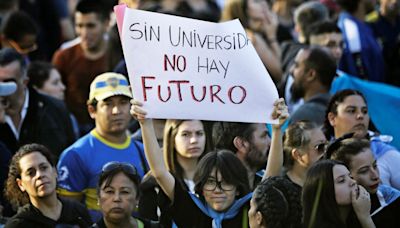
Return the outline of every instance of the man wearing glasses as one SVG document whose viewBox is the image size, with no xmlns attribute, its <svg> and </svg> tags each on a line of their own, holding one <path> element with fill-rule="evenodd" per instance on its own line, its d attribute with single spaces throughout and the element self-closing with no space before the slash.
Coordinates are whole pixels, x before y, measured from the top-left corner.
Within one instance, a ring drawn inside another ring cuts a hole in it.
<svg viewBox="0 0 400 228">
<path fill-rule="evenodd" d="M 5 110 L 9 103 L 6 97 L 14 93 L 17 88 L 16 83 L 12 82 L 0 82 L 0 123 L 5 123 Z M 8 166 L 10 161 L 12 157 L 11 153 L 5 144 L 0 140 L 0 189 L 4 189 L 4 184 L 7 178 L 8 174 Z M 5 202 L 3 198 L 3 194 L 0 194 L 0 217 L 5 216 L 10 216 L 9 212 L 11 212 L 11 207 Z M 0 218 L 0 220 L 0 225 L 2 222 Z"/>
<path fill-rule="evenodd" d="M 36 41 L 38 33 L 38 30 L 35 23 L 31 17 L 27 14 L 21 11 L 17 11 L 19 12 L 14 12 L 10 14 L 8 18 L 4 22 L 4 24 L 2 29 L 1 46 L 15 49 L 18 53 L 23 55 L 26 59 L 28 54 L 35 51 L 38 47 Z"/>
<path fill-rule="evenodd" d="M 42 144 L 49 148 L 57 157 L 64 149 L 75 141 L 75 137 L 73 131 L 69 113 L 64 104 L 60 101 L 55 99 L 38 93 L 33 89 L 27 87 L 28 79 L 26 75 L 26 63 L 23 56 L 13 49 L 5 48 L 0 51 L 0 82 L 14 82 L 16 85 L 16 92 L 11 95 L 7 96 L 8 106 L 6 109 L 5 123 L 0 124 L 0 137 L 10 150 L 14 152 L 22 145 L 33 142 Z"/>
</svg>

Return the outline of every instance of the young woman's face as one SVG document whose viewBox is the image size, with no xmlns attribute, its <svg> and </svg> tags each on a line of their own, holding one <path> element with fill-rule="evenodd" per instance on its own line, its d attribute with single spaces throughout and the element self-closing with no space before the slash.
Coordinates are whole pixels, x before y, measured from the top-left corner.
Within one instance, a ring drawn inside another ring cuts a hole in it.
<svg viewBox="0 0 400 228">
<path fill-rule="evenodd" d="M 306 151 L 302 156 L 301 161 L 302 159 L 301 164 L 305 166 L 305 167 L 309 167 L 317 161 L 323 156 L 325 146 L 327 141 L 325 136 L 320 128 L 316 128 L 311 130 L 310 130 L 306 133 L 308 133 L 310 137 L 310 142 L 307 146 L 306 145 L 304 150 Z"/>
<path fill-rule="evenodd" d="M 348 169 L 343 165 L 337 165 L 333 166 L 333 176 L 335 193 L 335 197 L 336 201 L 339 206 L 343 206 L 350 205 L 351 203 L 351 196 L 352 192 L 356 190 L 357 186 L 356 181 L 352 178 Z"/>
<path fill-rule="evenodd" d="M 337 107 L 337 114 L 329 113 L 328 117 L 331 125 L 334 129 L 335 135 L 336 138 L 340 137 L 347 133 L 354 132 L 357 137 L 364 137 L 367 133 L 369 122 L 368 108 L 365 102 L 361 96 L 357 95 L 352 95 L 345 98 L 342 103 L 339 103 Z"/>
<path fill-rule="evenodd" d="M 207 203 L 210 207 L 216 211 L 220 212 L 228 210 L 233 203 L 238 192 L 237 191 L 236 186 L 225 182 L 222 177 L 220 172 L 213 169 L 208 178 L 203 188 L 203 195 Z"/>
<path fill-rule="evenodd" d="M 352 177 L 356 180 L 358 184 L 362 185 L 369 193 L 373 194 L 377 191 L 380 181 L 379 175 L 379 171 L 377 166 L 377 162 L 373 155 L 371 150 L 369 148 L 365 148 L 364 150 L 356 155 L 351 157 L 350 168 L 351 173 Z"/>
<path fill-rule="evenodd" d="M 105 219 L 109 221 L 117 222 L 123 219 L 129 218 L 134 211 L 137 204 L 137 190 L 133 182 L 123 173 L 118 173 L 120 174 L 115 175 L 109 186 L 106 187 L 104 182 L 101 187 L 99 195 L 99 202 L 101 210 Z"/>
<path fill-rule="evenodd" d="M 59 72 L 57 70 L 53 69 L 50 72 L 49 78 L 44 82 L 43 86 L 39 91 L 50 96 L 54 97 L 58 99 L 64 100 L 64 95 L 65 87 L 61 80 L 61 76 Z"/>
<path fill-rule="evenodd" d="M 177 133 L 175 137 L 175 148 L 179 156 L 186 158 L 199 158 L 203 153 L 205 148 L 206 138 L 203 125 L 201 121 L 197 120 L 192 120 L 190 121 L 184 121 L 179 125 Z"/>
<path fill-rule="evenodd" d="M 19 162 L 20 169 L 21 171 L 20 178 L 17 178 L 17 183 L 21 191 L 28 193 L 30 199 L 37 199 L 44 198 L 53 194 L 55 194 L 57 173 L 55 167 L 51 166 L 48 160 L 39 152 L 32 152 L 22 157 Z"/>
</svg>

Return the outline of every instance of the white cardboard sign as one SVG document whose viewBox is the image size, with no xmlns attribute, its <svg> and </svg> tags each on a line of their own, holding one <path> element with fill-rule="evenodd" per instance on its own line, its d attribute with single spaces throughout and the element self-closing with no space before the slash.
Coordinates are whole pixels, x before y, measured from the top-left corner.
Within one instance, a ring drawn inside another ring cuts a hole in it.
<svg viewBox="0 0 400 228">
<path fill-rule="evenodd" d="M 274 102 L 278 97 L 277 89 L 247 36 L 245 31 L 238 20 L 221 23 L 214 23 L 174 16 L 132 9 L 120 5 L 116 7 L 117 19 L 127 68 L 135 99 L 144 103 L 143 107 L 151 118 L 180 119 L 194 119 L 224 121 L 263 123 L 277 123 L 270 118 Z"/>
</svg>

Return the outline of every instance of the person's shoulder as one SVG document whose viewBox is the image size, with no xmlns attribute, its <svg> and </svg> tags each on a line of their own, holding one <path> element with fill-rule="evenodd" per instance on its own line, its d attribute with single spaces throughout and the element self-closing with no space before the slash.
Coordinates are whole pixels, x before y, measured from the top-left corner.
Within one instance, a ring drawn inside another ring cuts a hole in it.
<svg viewBox="0 0 400 228">
<path fill-rule="evenodd" d="M 40 224 L 38 222 L 41 218 L 40 214 L 36 213 L 32 206 L 29 204 L 27 204 L 20 209 L 18 213 L 9 219 L 5 225 L 6 228 L 19 228 L 32 227 L 32 226 Z"/>
<path fill-rule="evenodd" d="M 74 200 L 64 198 L 60 198 L 58 199 L 62 202 L 63 208 L 63 209 L 67 209 L 65 210 L 76 215 L 83 215 L 87 216 L 89 215 L 87 210 L 85 206 L 79 202 L 78 202 Z"/>
<path fill-rule="evenodd" d="M 32 224 L 28 221 L 22 218 L 18 217 L 11 217 L 7 222 L 4 227 L 7 228 L 21 228 L 30 227 Z"/>
<path fill-rule="evenodd" d="M 42 108 L 46 107 L 47 108 L 52 108 L 56 109 L 61 112 L 62 112 L 62 115 L 69 115 L 69 113 L 64 102 L 63 101 L 58 99 L 38 92 L 34 89 L 30 89 L 29 92 L 30 96 L 30 100 L 31 98 L 33 103 L 34 101 L 38 107 Z M 46 113 L 49 114 L 54 114 L 56 113 L 48 112 Z M 59 114 L 61 113 L 57 113 L 57 115 Z"/>
<path fill-rule="evenodd" d="M 59 198 L 59 199 L 62 203 L 63 207 L 62 214 L 63 219 L 71 220 L 72 223 L 78 224 L 82 227 L 88 227 L 93 224 L 92 223 L 89 213 L 86 207 L 79 202 L 72 200 L 63 198 Z"/>
<path fill-rule="evenodd" d="M 53 62 L 58 59 L 62 58 L 68 58 L 69 56 L 73 56 L 78 54 L 82 54 L 82 51 L 80 46 L 81 40 L 79 39 L 74 39 L 62 45 L 61 46 L 55 53 L 53 57 Z M 66 60 L 68 59 L 64 59 Z"/>
<path fill-rule="evenodd" d="M 93 137 L 90 132 L 88 133 L 77 140 L 71 145 L 64 150 L 60 158 L 61 159 L 63 154 L 68 154 L 66 153 L 75 154 L 80 154 L 84 153 L 84 152 L 92 149 L 93 145 Z"/>
</svg>

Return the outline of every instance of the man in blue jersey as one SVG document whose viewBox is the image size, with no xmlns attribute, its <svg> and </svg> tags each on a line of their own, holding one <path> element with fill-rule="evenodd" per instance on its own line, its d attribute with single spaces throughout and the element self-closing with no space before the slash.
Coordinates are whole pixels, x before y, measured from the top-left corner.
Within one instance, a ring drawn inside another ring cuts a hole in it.
<svg viewBox="0 0 400 228">
<path fill-rule="evenodd" d="M 142 144 L 131 139 L 127 131 L 128 125 L 131 119 L 130 110 L 131 105 L 130 100 L 132 96 L 126 76 L 114 73 L 103 73 L 95 78 L 90 87 L 89 99 L 87 103 L 89 113 L 91 118 L 95 120 L 95 128 L 86 135 L 81 138 L 63 152 L 58 163 L 58 175 L 59 195 L 78 200 L 85 203 L 92 217 L 93 221 L 97 221 L 100 217 L 99 208 L 97 204 L 97 196 L 96 189 L 99 175 L 104 164 L 111 161 L 126 162 L 133 164 L 137 168 L 138 174 L 142 177 L 148 168 L 144 155 Z"/>
</svg>

